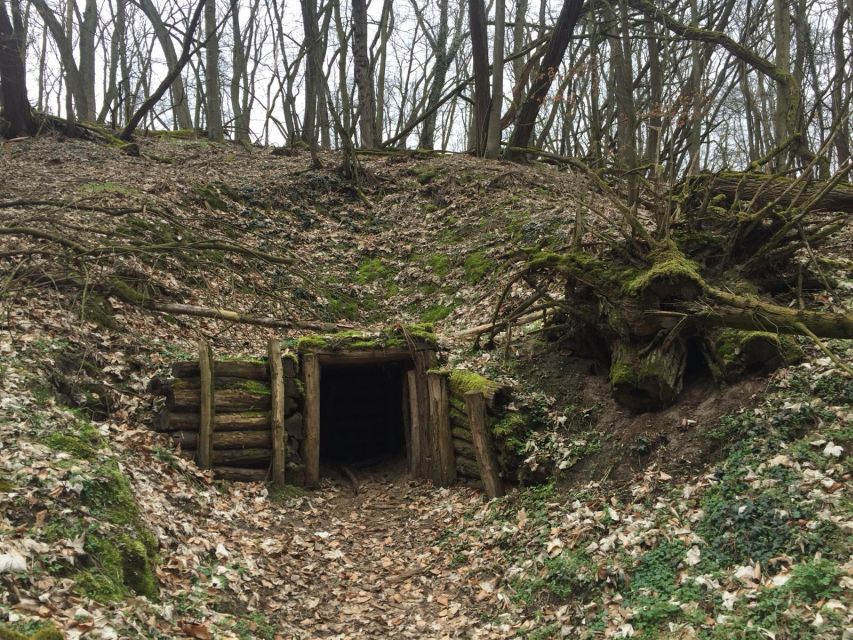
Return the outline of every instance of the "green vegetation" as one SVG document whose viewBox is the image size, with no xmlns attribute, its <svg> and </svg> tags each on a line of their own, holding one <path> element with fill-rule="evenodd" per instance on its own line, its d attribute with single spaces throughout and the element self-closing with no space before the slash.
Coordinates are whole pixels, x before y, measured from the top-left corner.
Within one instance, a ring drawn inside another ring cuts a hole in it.
<svg viewBox="0 0 853 640">
<path fill-rule="evenodd" d="M 443 305 L 445 304 L 439 304 L 430 307 L 421 314 L 421 320 L 425 323 L 433 323 L 444 319 L 452 313 L 455 305 L 451 304 Z"/>
<path fill-rule="evenodd" d="M 546 558 L 539 569 L 515 581 L 512 586 L 516 600 L 531 608 L 547 603 L 552 604 L 562 604 L 585 597 L 598 582 L 599 567 L 587 553 L 581 550 L 570 550 L 553 557 Z"/>
<path fill-rule="evenodd" d="M 104 446 L 104 442 L 98 431 L 91 423 L 84 421 L 78 421 L 73 430 L 67 433 L 51 432 L 45 439 L 45 444 L 54 450 L 66 452 L 74 457 L 90 461 L 96 460 L 98 456 L 98 450 Z"/>
<path fill-rule="evenodd" d="M 371 258 L 361 262 L 358 267 L 354 278 L 357 283 L 362 284 L 366 284 L 379 281 L 384 281 L 394 276 L 394 270 L 378 258 Z"/>
<path fill-rule="evenodd" d="M 0 640 L 63 640 L 64 636 L 51 622 L 39 622 L 34 625 L 29 623 L 11 626 L 11 625 L 0 624 Z M 30 629 L 35 626 L 35 630 Z"/>
<path fill-rule="evenodd" d="M 450 389 L 450 393 L 464 399 L 465 394 L 472 392 L 479 392 L 485 395 L 492 395 L 502 388 L 502 385 L 494 381 L 490 380 L 475 372 L 461 369 L 453 369 L 448 372 Z"/>
<path fill-rule="evenodd" d="M 466 283 L 473 285 L 478 283 L 491 271 L 497 267 L 497 263 L 483 251 L 477 251 L 468 255 L 465 260 L 463 266 L 463 278 Z"/>
</svg>

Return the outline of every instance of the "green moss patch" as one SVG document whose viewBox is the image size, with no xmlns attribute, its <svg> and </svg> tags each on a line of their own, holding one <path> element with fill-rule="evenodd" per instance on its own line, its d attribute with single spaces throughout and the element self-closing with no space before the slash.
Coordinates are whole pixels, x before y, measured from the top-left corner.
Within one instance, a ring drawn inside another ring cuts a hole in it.
<svg viewBox="0 0 853 640">
<path fill-rule="evenodd" d="M 424 323 L 410 325 L 403 327 L 393 327 L 374 333 L 347 331 L 324 334 L 314 334 L 301 337 L 296 344 L 296 352 L 303 353 L 317 351 L 359 351 L 379 349 L 402 348 L 410 347 L 410 340 L 414 342 L 416 347 L 436 347 L 437 341 L 432 325 Z"/>
<path fill-rule="evenodd" d="M 379 281 L 384 281 L 392 278 L 395 272 L 391 267 L 378 258 L 371 258 L 361 262 L 358 267 L 354 278 L 357 283 L 362 284 L 366 284 Z"/>
<path fill-rule="evenodd" d="M 463 264 L 463 278 L 466 283 L 473 285 L 479 283 L 486 275 L 496 267 L 496 262 L 483 251 L 477 251 L 468 255 Z"/>
<path fill-rule="evenodd" d="M 492 395 L 502 388 L 502 385 L 483 376 L 475 372 L 459 369 L 455 369 L 448 372 L 451 394 L 463 398 L 468 392 L 480 392 L 486 395 Z"/>
<path fill-rule="evenodd" d="M 0 640 L 64 640 L 64 636 L 51 622 L 45 623 L 37 623 L 34 625 L 30 623 L 11 625 L 0 624 Z M 32 631 L 29 629 L 34 626 L 37 627 Z"/>
<path fill-rule="evenodd" d="M 625 285 L 624 290 L 626 294 L 642 296 L 648 291 L 663 287 L 668 288 L 676 284 L 680 288 L 693 288 L 699 293 L 707 287 L 699 272 L 697 264 L 685 257 L 675 245 L 671 244 L 653 251 L 650 255 L 653 261 L 651 266 L 628 281 Z"/>
<path fill-rule="evenodd" d="M 156 599 L 159 591 L 153 569 L 157 556 L 157 542 L 142 520 L 128 480 L 114 460 L 108 460 L 97 467 L 95 476 L 84 481 L 81 500 L 99 524 L 91 526 L 86 538 L 86 550 L 93 558 L 93 566 L 77 575 L 75 581 L 78 590 L 85 595 L 99 601 L 120 600 L 130 592 Z"/>
</svg>

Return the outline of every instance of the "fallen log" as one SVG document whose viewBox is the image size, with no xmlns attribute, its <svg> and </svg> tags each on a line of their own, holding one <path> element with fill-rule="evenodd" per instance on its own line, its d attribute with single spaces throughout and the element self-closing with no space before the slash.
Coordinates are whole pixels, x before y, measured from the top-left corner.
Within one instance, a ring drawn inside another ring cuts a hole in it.
<svg viewBox="0 0 853 640">
<path fill-rule="evenodd" d="M 263 431 L 239 431 L 214 433 L 213 440 L 213 450 L 228 449 L 268 448 L 272 446 L 272 435 L 270 430 Z M 198 431 L 178 431 L 173 434 L 172 438 L 185 449 L 197 449 L 198 437 Z"/>
<path fill-rule="evenodd" d="M 712 356 L 708 366 L 717 377 L 728 382 L 736 381 L 746 375 L 771 371 L 785 364 L 795 363 L 802 358 L 802 352 L 791 338 L 770 332 L 746 331 L 725 328 L 713 330 L 709 333 L 710 347 L 706 352 Z"/>
<path fill-rule="evenodd" d="M 813 181 L 802 186 L 802 182 L 795 184 L 795 179 L 790 177 L 760 173 L 721 172 L 716 174 L 704 175 L 694 178 L 693 190 L 701 190 L 710 189 L 714 195 L 721 195 L 725 198 L 720 204 L 731 206 L 736 200 L 745 203 L 754 202 L 753 210 L 772 203 L 782 207 L 793 205 L 801 207 L 810 202 L 830 185 L 823 181 Z M 853 183 L 838 183 L 811 204 L 808 211 L 819 211 L 853 213 Z"/>
<path fill-rule="evenodd" d="M 269 412 L 254 411 L 252 412 L 218 414 L 214 416 L 214 432 L 245 431 L 261 431 L 270 429 L 270 421 Z M 161 411 L 155 424 L 155 430 L 159 432 L 188 431 L 198 431 L 200 423 L 200 417 L 198 413 L 186 413 Z"/>
</svg>

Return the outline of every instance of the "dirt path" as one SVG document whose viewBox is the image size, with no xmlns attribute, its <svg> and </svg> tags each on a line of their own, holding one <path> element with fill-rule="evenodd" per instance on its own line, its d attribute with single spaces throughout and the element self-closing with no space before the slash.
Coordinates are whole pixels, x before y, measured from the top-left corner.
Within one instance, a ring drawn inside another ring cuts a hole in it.
<svg viewBox="0 0 853 640">
<path fill-rule="evenodd" d="M 298 548 L 306 551 L 300 574 L 304 587 L 286 618 L 293 624 L 297 620 L 304 637 L 341 638 L 432 638 L 472 637 L 482 620 L 472 594 L 472 586 L 452 566 L 452 551 L 441 545 L 442 535 L 449 526 L 457 524 L 465 511 L 478 499 L 472 491 L 458 488 L 441 490 L 424 483 L 409 480 L 402 469 L 397 466 L 367 473 L 356 471 L 360 492 L 355 496 L 349 482 L 326 479 L 320 492 L 310 499 L 312 510 L 303 513 L 291 530 L 282 532 Z M 282 568 L 282 577 L 287 580 L 289 568 Z"/>
</svg>

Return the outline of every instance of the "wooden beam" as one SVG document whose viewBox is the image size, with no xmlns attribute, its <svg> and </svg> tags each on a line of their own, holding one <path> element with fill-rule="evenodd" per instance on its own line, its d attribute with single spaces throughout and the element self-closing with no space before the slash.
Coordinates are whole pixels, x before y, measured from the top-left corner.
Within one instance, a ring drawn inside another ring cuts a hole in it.
<svg viewBox="0 0 853 640">
<path fill-rule="evenodd" d="M 269 339 L 268 350 L 268 356 L 271 390 L 271 405 L 272 447 L 273 452 L 271 470 L 271 480 L 273 484 L 280 486 L 285 485 L 285 460 L 286 442 L 285 419 L 285 379 L 279 340 L 274 337 Z"/>
<path fill-rule="evenodd" d="M 302 368 L 304 377 L 305 395 L 305 427 L 306 431 L 304 444 L 305 460 L 306 485 L 310 487 L 316 487 L 319 483 L 320 433 L 320 386 L 321 368 L 319 358 L 314 354 L 305 354 L 303 358 Z"/>
<path fill-rule="evenodd" d="M 447 486 L 453 483 L 456 478 L 455 458 L 449 416 L 449 400 L 448 381 L 445 375 L 433 373 L 427 373 L 427 379 L 429 394 L 429 401 L 430 419 L 429 424 L 433 439 L 433 457 L 435 461 L 433 469 L 433 479 L 439 486 Z"/>
<path fill-rule="evenodd" d="M 481 478 L 485 487 L 487 495 L 491 498 L 499 497 L 504 495 L 504 488 L 499 473 L 491 437 L 488 426 L 488 419 L 486 401 L 482 393 L 474 391 L 466 394 L 465 399 L 466 407 L 470 424 L 474 450 L 479 468 Z"/>
<path fill-rule="evenodd" d="M 200 378 L 199 403 L 200 420 L 199 439 L 197 454 L 197 461 L 200 468 L 205 469 L 210 469 L 212 465 L 213 437 L 213 430 L 215 407 L 213 371 L 213 359 L 211 347 L 207 341 L 203 338 L 198 341 Z"/>
<path fill-rule="evenodd" d="M 410 397 L 409 385 L 410 385 L 408 372 L 403 372 L 402 377 L 402 397 L 401 401 L 403 420 L 404 437 L 407 460 L 411 472 L 412 451 L 411 440 L 411 420 Z"/>
<path fill-rule="evenodd" d="M 410 438 L 409 467 L 410 472 L 413 477 L 422 477 L 423 473 L 423 457 L 421 441 L 422 426 L 420 417 L 417 374 L 415 370 L 410 370 L 406 372 L 406 390 L 408 394 L 408 402 Z"/>
</svg>

